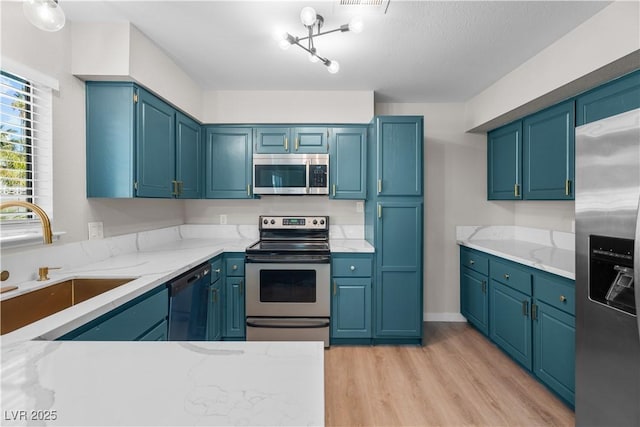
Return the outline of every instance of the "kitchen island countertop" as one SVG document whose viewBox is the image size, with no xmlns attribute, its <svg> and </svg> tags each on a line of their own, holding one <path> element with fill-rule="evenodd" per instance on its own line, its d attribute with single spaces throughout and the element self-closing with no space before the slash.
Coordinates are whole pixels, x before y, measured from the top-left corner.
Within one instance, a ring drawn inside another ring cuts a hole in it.
<svg viewBox="0 0 640 427">
<path fill-rule="evenodd" d="M 321 342 L 118 342 L 31 341 L 2 346 L 2 425 L 11 426 L 33 425 L 70 426 L 121 425 L 131 426 L 266 425 L 299 426 L 324 424 L 324 348 Z"/>
</svg>

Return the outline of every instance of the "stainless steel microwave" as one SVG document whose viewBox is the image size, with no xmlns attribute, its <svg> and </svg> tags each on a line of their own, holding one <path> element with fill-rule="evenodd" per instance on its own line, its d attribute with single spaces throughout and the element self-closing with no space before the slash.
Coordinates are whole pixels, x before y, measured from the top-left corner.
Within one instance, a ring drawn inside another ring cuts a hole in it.
<svg viewBox="0 0 640 427">
<path fill-rule="evenodd" d="M 253 154 L 253 182 L 254 194 L 275 195 L 329 195 L 328 175 L 329 171 L 329 154 Z"/>
</svg>

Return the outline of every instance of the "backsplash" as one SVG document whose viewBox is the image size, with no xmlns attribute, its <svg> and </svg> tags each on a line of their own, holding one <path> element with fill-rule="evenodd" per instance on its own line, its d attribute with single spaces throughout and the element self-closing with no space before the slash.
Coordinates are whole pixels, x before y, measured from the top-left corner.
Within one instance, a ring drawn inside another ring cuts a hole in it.
<svg viewBox="0 0 640 427">
<path fill-rule="evenodd" d="M 172 247 L 173 242 L 185 239 L 214 239 L 228 250 L 242 252 L 250 244 L 258 240 L 259 234 L 257 223 L 251 225 L 187 224 L 128 234 L 103 239 L 89 240 L 58 245 L 40 245 L 18 253 L 2 254 L 1 268 L 10 272 L 10 278 L 1 285 L 13 285 L 36 280 L 38 267 L 60 268 L 60 270 L 51 270 L 51 276 L 62 275 L 68 270 L 103 261 L 108 264 L 110 258 L 131 253 L 133 263 L 136 259 L 136 253 L 159 249 L 165 246 Z M 363 239 L 364 234 L 363 225 L 337 225 L 330 225 L 330 239 Z"/>
<path fill-rule="evenodd" d="M 332 200 L 325 196 L 263 196 L 259 199 L 243 200 L 185 200 L 185 224 L 221 224 L 220 215 L 226 215 L 227 224 L 234 224 L 257 225 L 259 215 L 330 215 L 330 225 L 347 224 L 355 225 L 364 224 L 364 214 L 357 211 L 357 203 L 364 203 L 352 200 Z"/>
</svg>

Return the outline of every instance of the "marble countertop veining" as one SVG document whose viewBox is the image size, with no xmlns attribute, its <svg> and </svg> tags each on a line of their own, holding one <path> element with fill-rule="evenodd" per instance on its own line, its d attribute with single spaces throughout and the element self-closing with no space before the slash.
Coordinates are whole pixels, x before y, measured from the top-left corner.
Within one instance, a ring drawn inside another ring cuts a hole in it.
<svg viewBox="0 0 640 427">
<path fill-rule="evenodd" d="M 575 280 L 575 263 L 574 234 L 570 233 L 514 226 L 459 226 L 457 230 L 457 244 L 484 252 L 567 278 Z"/>
<path fill-rule="evenodd" d="M 324 422 L 324 350 L 322 342 L 65 342 L 32 341 L 2 346 L 2 390 L 3 426 L 41 425 L 62 426 L 127 425 L 152 426 L 243 425 L 322 426 Z"/>
<path fill-rule="evenodd" d="M 25 256 L 15 256 L 3 257 L 3 268 L 37 271 L 37 265 L 50 265 L 64 266 L 59 270 L 51 270 L 49 281 L 26 280 L 15 284 L 19 286 L 18 290 L 7 292 L 0 296 L 2 300 L 71 278 L 81 277 L 92 278 L 134 278 L 135 280 L 5 335 L 1 339 L 2 345 L 14 342 L 36 339 L 52 340 L 67 333 L 113 309 L 224 252 L 241 252 L 258 240 L 257 228 L 249 226 L 210 226 L 193 224 L 143 232 L 96 241 L 88 241 L 53 247 L 39 248 Z M 373 252 L 373 247 L 364 240 L 355 238 L 332 238 L 330 242 L 331 252 Z M 346 233 L 340 229 L 340 233 L 333 237 L 350 237 L 348 228 Z"/>
</svg>

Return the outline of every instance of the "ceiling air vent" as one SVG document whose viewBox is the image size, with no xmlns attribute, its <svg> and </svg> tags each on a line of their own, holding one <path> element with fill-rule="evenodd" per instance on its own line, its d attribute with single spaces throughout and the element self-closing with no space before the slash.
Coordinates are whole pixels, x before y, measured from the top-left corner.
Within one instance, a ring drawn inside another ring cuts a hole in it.
<svg viewBox="0 0 640 427">
<path fill-rule="evenodd" d="M 350 6 L 359 6 L 357 5 L 366 6 L 380 6 L 383 4 L 384 0 L 339 0 L 339 4 L 341 5 Z"/>
<path fill-rule="evenodd" d="M 338 6 L 351 7 L 366 7 L 370 11 L 378 11 L 386 14 L 391 0 L 338 0 Z"/>
</svg>

